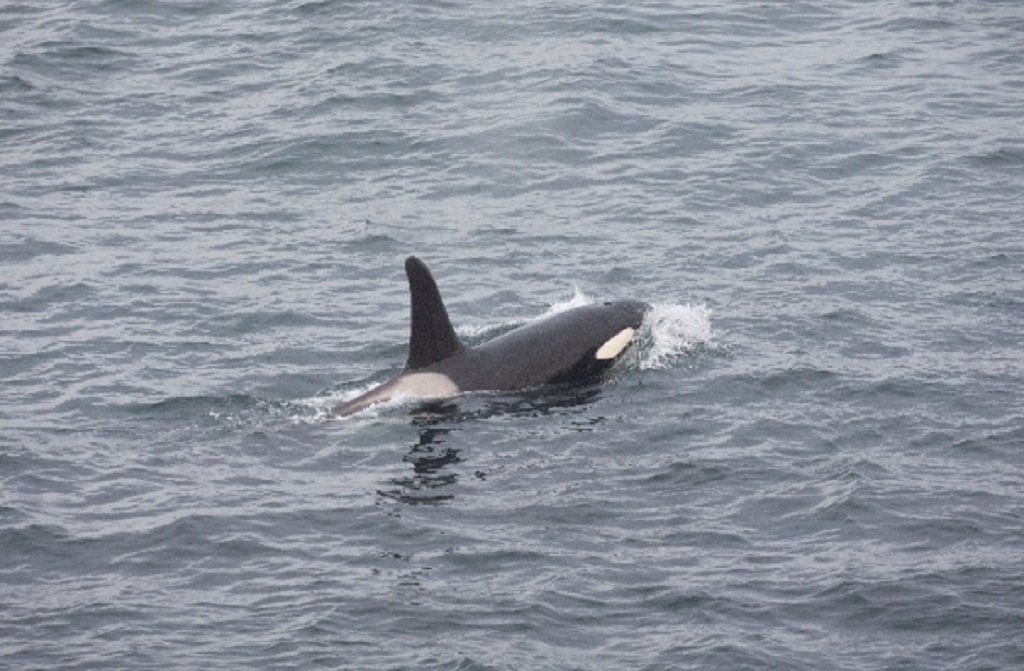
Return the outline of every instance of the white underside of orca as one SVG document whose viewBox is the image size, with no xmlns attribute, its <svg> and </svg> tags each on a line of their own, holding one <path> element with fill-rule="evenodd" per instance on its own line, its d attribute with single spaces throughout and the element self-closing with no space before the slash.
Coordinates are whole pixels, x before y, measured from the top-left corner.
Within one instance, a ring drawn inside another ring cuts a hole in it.
<svg viewBox="0 0 1024 671">
<path fill-rule="evenodd" d="M 461 391 L 452 379 L 442 373 L 414 372 L 397 378 L 394 390 L 395 395 L 407 396 L 421 398 L 443 398 L 456 395 Z"/>
<path fill-rule="evenodd" d="M 410 286 L 412 319 L 408 362 L 401 374 L 334 410 L 336 415 L 349 415 L 379 403 L 398 398 L 442 399 L 469 391 L 509 391 L 533 388 L 548 384 L 581 382 L 597 378 L 617 360 L 629 346 L 650 306 L 640 301 L 623 301 L 584 306 L 563 312 L 515 330 L 475 348 L 467 349 L 456 336 L 434 280 L 426 266 L 414 257 L 409 257 L 405 264 Z"/>
<path fill-rule="evenodd" d="M 428 400 L 450 398 L 462 392 L 451 378 L 441 373 L 429 372 L 414 372 L 402 374 L 334 410 L 336 414 L 345 415 L 352 414 L 374 405 L 402 398 L 414 398 Z"/>
</svg>

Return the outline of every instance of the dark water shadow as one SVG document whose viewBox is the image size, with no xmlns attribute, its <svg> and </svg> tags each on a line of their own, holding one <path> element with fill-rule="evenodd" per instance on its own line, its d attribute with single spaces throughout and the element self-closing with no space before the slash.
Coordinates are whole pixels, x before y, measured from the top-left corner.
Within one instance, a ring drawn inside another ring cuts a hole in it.
<svg viewBox="0 0 1024 671">
<path fill-rule="evenodd" d="M 410 414 L 410 423 L 418 429 L 417 439 L 402 460 L 412 466 L 412 472 L 389 481 L 393 488 L 377 491 L 380 496 L 403 503 L 415 505 L 446 503 L 454 498 L 453 488 L 458 484 L 460 477 L 458 466 L 463 463 L 462 448 L 452 444 L 465 424 L 496 417 L 517 417 L 532 418 L 580 413 L 600 396 L 603 385 L 594 384 L 582 387 L 556 386 L 511 395 L 503 394 L 471 394 L 452 399 L 417 404 Z"/>
</svg>

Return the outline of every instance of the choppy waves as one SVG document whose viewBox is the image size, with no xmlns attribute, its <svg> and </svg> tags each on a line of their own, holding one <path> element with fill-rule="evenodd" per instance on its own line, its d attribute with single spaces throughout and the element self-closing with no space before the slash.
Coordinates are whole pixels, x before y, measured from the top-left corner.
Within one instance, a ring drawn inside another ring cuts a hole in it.
<svg viewBox="0 0 1024 671">
<path fill-rule="evenodd" d="M 1020 668 L 1024 619 L 1022 520 L 1022 188 L 1020 76 L 1024 28 L 1019 2 L 594 4 L 162 2 L 12 3 L 0 7 L 0 611 L 0 666 L 16 668 L 394 668 L 457 669 L 675 668 L 734 669 Z M 355 421 L 323 421 L 331 409 L 400 368 L 409 313 L 401 260 L 411 253 L 430 260 L 463 338 L 474 345 L 537 318 L 603 297 L 635 297 L 655 305 L 631 357 L 606 385 L 542 395 L 467 394 L 450 408 L 388 407 Z M 573 281 L 588 293 L 558 294 Z"/>
</svg>

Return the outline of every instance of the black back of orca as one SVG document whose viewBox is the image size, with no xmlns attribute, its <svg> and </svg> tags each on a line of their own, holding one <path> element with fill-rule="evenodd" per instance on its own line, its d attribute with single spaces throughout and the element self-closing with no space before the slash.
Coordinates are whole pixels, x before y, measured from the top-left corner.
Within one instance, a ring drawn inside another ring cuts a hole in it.
<svg viewBox="0 0 1024 671">
<path fill-rule="evenodd" d="M 448 358 L 422 369 L 426 372 L 439 372 L 449 377 L 462 391 L 489 390 L 501 391 L 530 388 L 548 384 L 581 383 L 594 380 L 613 365 L 620 351 L 615 352 L 615 356 L 600 358 L 596 356 L 600 348 L 626 329 L 638 329 L 649 306 L 639 301 L 620 301 L 574 308 L 522 327 L 472 349 L 464 349 Z"/>
<path fill-rule="evenodd" d="M 601 347 L 627 329 L 637 330 L 650 306 L 640 301 L 619 301 L 571 309 L 518 329 L 472 349 L 466 349 L 455 334 L 435 281 L 427 267 L 416 256 L 406 259 L 406 270 L 410 285 L 412 321 L 409 356 L 405 371 L 436 372 L 449 377 L 461 391 L 491 390 L 500 391 L 529 388 L 547 384 L 583 382 L 596 378 L 610 367 L 632 337 L 632 332 L 627 334 L 621 347 L 608 356 L 597 357 Z"/>
</svg>

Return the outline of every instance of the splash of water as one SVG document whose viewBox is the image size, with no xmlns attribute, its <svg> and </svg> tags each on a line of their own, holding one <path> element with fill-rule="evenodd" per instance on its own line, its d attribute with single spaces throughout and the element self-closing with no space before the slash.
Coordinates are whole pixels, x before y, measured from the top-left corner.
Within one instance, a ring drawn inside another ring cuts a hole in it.
<svg viewBox="0 0 1024 671">
<path fill-rule="evenodd" d="M 580 290 L 578 286 L 574 284 L 574 289 L 573 296 L 566 300 L 554 303 L 546 312 L 536 318 L 535 321 L 572 309 L 594 303 L 594 299 Z"/>
<path fill-rule="evenodd" d="M 689 355 L 700 348 L 715 348 L 714 333 L 711 326 L 711 309 L 702 304 L 655 304 L 646 319 L 640 347 L 640 356 L 639 367 L 646 370 L 672 368 L 681 357 Z"/>
</svg>

